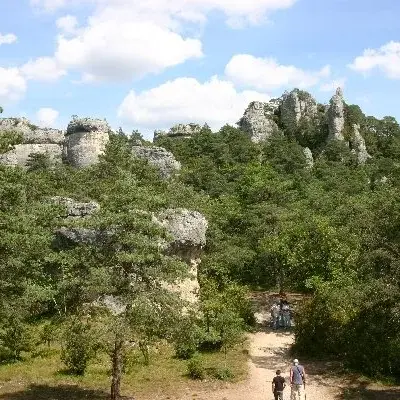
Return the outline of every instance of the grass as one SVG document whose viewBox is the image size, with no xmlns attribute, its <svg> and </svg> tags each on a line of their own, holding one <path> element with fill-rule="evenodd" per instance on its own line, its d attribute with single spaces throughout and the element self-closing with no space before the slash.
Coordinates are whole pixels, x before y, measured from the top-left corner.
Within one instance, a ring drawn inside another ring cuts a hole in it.
<svg viewBox="0 0 400 400">
<path fill-rule="evenodd" d="M 67 373 L 64 366 L 60 360 L 60 349 L 55 347 L 38 351 L 36 356 L 27 358 L 21 362 L 0 365 L 0 400 L 7 399 L 13 400 L 48 399 L 68 400 L 83 399 L 97 400 L 107 398 L 110 384 L 110 366 L 106 355 L 102 355 L 92 361 L 83 377 L 74 376 Z M 152 352 L 149 366 L 144 365 L 143 359 L 140 353 L 135 349 L 130 352 L 122 382 L 122 392 L 126 395 L 137 395 L 143 398 L 155 398 L 160 394 L 173 396 L 184 390 L 200 390 L 221 384 L 214 381 L 200 382 L 191 381 L 187 374 L 187 361 L 176 359 L 172 348 L 167 344 L 160 344 L 158 348 Z M 228 353 L 227 364 L 234 374 L 233 381 L 239 381 L 246 378 L 248 353 L 244 345 L 239 346 Z M 224 355 L 220 352 L 202 354 L 202 359 L 206 368 L 223 368 L 225 364 Z"/>
</svg>

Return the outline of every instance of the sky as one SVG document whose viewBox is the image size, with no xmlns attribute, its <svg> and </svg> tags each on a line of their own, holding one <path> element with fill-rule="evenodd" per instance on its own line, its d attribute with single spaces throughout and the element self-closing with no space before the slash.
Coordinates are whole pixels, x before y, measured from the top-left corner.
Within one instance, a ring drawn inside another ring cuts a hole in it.
<svg viewBox="0 0 400 400">
<path fill-rule="evenodd" d="M 389 114 L 400 120 L 400 1 L 396 0 L 51 0 L 0 0 L 0 106 L 4 108 L 3 117 L 26 117 L 38 125 L 65 129 L 72 116 L 106 118 L 114 130 L 121 126 L 127 133 L 137 129 L 150 139 L 155 129 L 168 129 L 176 123 L 208 123 L 215 131 L 226 123 L 235 124 L 251 101 L 266 101 L 296 87 L 310 92 L 319 102 L 327 103 L 338 85 L 343 88 L 346 102 L 360 106 L 366 114 L 381 118 Z"/>
</svg>

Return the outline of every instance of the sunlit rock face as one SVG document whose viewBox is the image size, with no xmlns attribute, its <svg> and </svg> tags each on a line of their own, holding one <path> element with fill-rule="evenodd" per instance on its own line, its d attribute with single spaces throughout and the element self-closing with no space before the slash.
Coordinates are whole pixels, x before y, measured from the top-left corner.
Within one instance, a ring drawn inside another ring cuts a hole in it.
<svg viewBox="0 0 400 400">
<path fill-rule="evenodd" d="M 110 127 L 106 121 L 98 119 L 84 118 L 74 118 L 69 124 L 67 128 L 66 137 L 64 145 L 64 155 L 66 159 L 66 162 L 75 167 L 84 167 L 96 164 L 99 160 L 99 156 L 104 153 L 106 146 L 109 141 L 109 137 Z"/>
<path fill-rule="evenodd" d="M 279 130 L 277 124 L 273 121 L 272 116 L 274 111 L 279 105 L 279 104 L 272 102 L 267 103 L 256 101 L 249 104 L 238 124 L 241 129 L 248 134 L 253 142 L 258 143 L 262 142 L 266 140 Z"/>
<path fill-rule="evenodd" d="M 174 174 L 181 169 L 181 164 L 177 161 L 172 153 L 161 147 L 151 146 L 132 146 L 132 154 L 136 157 L 142 158 L 147 160 L 149 164 L 155 166 L 159 171 L 162 178 L 167 179 L 174 175 Z"/>
<path fill-rule="evenodd" d="M 318 112 L 316 100 L 308 92 L 302 91 L 298 89 L 294 89 L 289 93 L 285 93 L 282 97 L 280 112 L 280 116 L 282 125 L 286 128 L 296 128 L 300 122 L 306 120 L 310 121 L 316 117 Z"/>
</svg>

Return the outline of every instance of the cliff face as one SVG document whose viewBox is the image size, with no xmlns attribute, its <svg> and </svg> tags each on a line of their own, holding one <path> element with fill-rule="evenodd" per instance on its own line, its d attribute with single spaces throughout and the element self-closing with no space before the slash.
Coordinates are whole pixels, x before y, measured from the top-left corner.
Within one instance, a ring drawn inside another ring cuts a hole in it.
<svg viewBox="0 0 400 400">
<path fill-rule="evenodd" d="M 239 127 L 244 131 L 249 134 L 253 142 L 258 143 L 267 140 L 268 138 L 279 130 L 277 125 L 272 118 L 274 110 L 280 105 L 275 103 L 252 102 L 245 111 L 243 116 L 238 123 Z"/>
<path fill-rule="evenodd" d="M 64 144 L 64 152 L 67 163 L 76 167 L 85 167 L 97 163 L 99 155 L 103 154 L 106 146 L 109 140 L 109 134 L 110 128 L 107 122 L 99 119 L 82 118 L 72 120 L 67 127 L 66 138 Z"/>
<path fill-rule="evenodd" d="M 317 102 L 308 92 L 302 91 L 295 89 L 289 93 L 285 93 L 282 98 L 281 107 L 281 122 L 284 127 L 287 128 L 297 127 L 299 123 L 303 120 L 307 120 L 309 121 L 316 117 L 317 113 Z"/>
</svg>

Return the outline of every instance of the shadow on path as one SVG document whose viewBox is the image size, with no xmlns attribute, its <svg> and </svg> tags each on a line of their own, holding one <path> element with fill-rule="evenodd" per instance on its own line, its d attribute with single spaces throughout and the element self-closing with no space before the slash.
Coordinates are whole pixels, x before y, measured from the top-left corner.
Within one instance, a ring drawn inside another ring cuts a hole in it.
<svg viewBox="0 0 400 400">
<path fill-rule="evenodd" d="M 361 383 L 354 387 L 343 388 L 341 393 L 337 396 L 337 400 L 400 400 L 400 388 L 378 388 L 374 387 L 370 388 L 367 383 Z"/>
<path fill-rule="evenodd" d="M 11 393 L 0 394 L 0 400 L 82 400 L 86 399 L 91 400 L 105 400 L 109 399 L 109 394 L 103 391 L 96 390 L 84 389 L 74 385 L 61 385 L 57 386 L 37 385 L 31 385 L 22 391 Z"/>
</svg>

